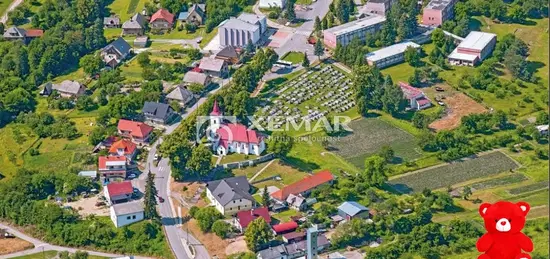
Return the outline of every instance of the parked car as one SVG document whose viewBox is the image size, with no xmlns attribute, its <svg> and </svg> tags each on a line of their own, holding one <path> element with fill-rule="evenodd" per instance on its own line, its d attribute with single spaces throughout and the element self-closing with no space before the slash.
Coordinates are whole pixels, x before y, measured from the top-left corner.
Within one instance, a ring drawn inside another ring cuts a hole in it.
<svg viewBox="0 0 550 259">
<path fill-rule="evenodd" d="M 5 238 L 14 238 L 16 237 L 12 234 L 8 232 L 5 232 L 4 235 Z"/>
<path fill-rule="evenodd" d="M 95 206 L 98 207 L 105 206 L 106 204 L 106 203 L 102 201 L 97 201 L 99 202 L 96 202 Z"/>
<path fill-rule="evenodd" d="M 160 203 L 163 203 L 165 201 L 164 198 L 160 197 L 158 197 Z"/>
<path fill-rule="evenodd" d="M 435 87 L 435 90 L 439 92 L 443 92 L 445 90 L 441 87 Z"/>
<path fill-rule="evenodd" d="M 445 103 L 441 101 L 436 102 L 441 106 L 445 106 Z"/>
<path fill-rule="evenodd" d="M 133 174 L 133 173 L 129 175 L 128 176 L 129 179 L 133 179 L 136 178 L 136 174 Z"/>
</svg>

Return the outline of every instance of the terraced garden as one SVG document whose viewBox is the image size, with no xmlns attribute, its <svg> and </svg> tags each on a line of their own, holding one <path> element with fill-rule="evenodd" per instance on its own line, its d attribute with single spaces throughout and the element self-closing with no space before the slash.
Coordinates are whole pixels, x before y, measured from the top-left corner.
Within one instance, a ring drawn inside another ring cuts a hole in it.
<svg viewBox="0 0 550 259">
<path fill-rule="evenodd" d="M 509 175 L 497 178 L 487 180 L 475 183 L 469 186 L 473 189 L 476 190 L 490 189 L 491 188 L 518 183 L 527 180 L 528 178 L 523 175 L 524 174 L 517 174 Z"/>
<path fill-rule="evenodd" d="M 426 188 L 433 190 L 447 186 L 456 184 L 477 178 L 486 177 L 502 172 L 518 168 L 516 162 L 511 159 L 500 151 L 496 151 L 488 154 L 451 163 L 422 170 L 391 179 L 389 183 L 391 187 L 399 192 L 404 193 L 419 192 Z"/>
<path fill-rule="evenodd" d="M 549 187 L 549 181 L 543 181 L 545 182 L 540 182 L 527 185 L 515 188 L 508 190 L 509 193 L 513 195 L 517 195 L 530 192 L 535 191 L 546 189 L 550 188 Z"/>
</svg>

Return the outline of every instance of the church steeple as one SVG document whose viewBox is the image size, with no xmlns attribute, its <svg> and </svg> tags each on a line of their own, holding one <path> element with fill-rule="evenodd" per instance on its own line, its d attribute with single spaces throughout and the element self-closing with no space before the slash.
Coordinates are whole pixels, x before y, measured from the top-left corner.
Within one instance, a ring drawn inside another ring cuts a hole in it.
<svg viewBox="0 0 550 259">
<path fill-rule="evenodd" d="M 221 116 L 222 114 L 218 105 L 217 100 L 215 100 L 214 103 L 212 113 L 211 111 L 210 115 L 215 116 Z"/>
</svg>

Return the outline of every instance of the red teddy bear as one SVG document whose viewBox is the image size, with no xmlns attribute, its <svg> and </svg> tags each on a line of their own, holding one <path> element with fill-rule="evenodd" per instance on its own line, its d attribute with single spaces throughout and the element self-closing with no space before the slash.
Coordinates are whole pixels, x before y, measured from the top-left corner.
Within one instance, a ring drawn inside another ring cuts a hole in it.
<svg viewBox="0 0 550 259">
<path fill-rule="evenodd" d="M 485 252 L 477 258 L 480 259 L 531 259 L 530 255 L 522 252 L 522 250 L 530 253 L 533 249 L 533 244 L 530 238 L 521 232 L 525 224 L 526 216 L 530 209 L 529 203 L 523 202 L 513 203 L 504 201 L 500 201 L 494 204 L 485 203 L 480 206 L 479 213 L 483 217 L 487 233 L 482 236 L 477 242 L 476 246 L 479 252 Z"/>
</svg>

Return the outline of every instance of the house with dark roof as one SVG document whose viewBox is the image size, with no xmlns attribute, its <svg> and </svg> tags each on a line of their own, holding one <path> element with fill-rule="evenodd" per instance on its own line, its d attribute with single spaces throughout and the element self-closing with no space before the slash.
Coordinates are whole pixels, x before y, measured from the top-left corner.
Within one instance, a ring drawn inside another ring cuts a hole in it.
<svg viewBox="0 0 550 259">
<path fill-rule="evenodd" d="M 111 179 L 125 179 L 127 171 L 127 158 L 124 156 L 98 156 L 98 171 L 101 179 L 108 181 Z"/>
<path fill-rule="evenodd" d="M 125 202 L 129 201 L 133 193 L 133 187 L 131 182 L 129 181 L 126 181 L 122 182 L 117 182 L 111 183 L 105 186 L 104 191 L 104 195 L 106 199 L 106 201 L 110 204 L 116 204 Z"/>
<path fill-rule="evenodd" d="M 115 16 L 110 16 L 112 17 L 105 17 L 103 22 L 104 28 L 120 28 L 121 26 L 120 18 Z"/>
<path fill-rule="evenodd" d="M 334 177 L 329 170 L 325 170 L 312 175 L 292 184 L 286 186 L 279 190 L 275 192 L 271 193 L 271 197 L 277 201 L 282 203 L 292 194 L 298 196 L 306 197 L 312 190 L 326 184 L 331 184 L 334 179 Z"/>
<path fill-rule="evenodd" d="M 215 55 L 216 60 L 217 59 L 223 60 L 226 62 L 230 64 L 237 64 L 240 60 L 240 52 L 233 46 L 226 46 Z"/>
<path fill-rule="evenodd" d="M 184 107 L 194 99 L 194 95 L 192 92 L 182 85 L 179 85 L 175 88 L 169 93 L 166 97 L 170 102 L 175 101 L 179 103 L 181 107 Z"/>
<path fill-rule="evenodd" d="M 133 16 L 132 16 L 130 20 L 124 22 L 122 26 L 122 34 L 126 36 L 127 35 L 140 36 L 144 34 L 145 27 L 146 25 L 146 21 L 144 16 L 138 13 L 137 13 Z"/>
<path fill-rule="evenodd" d="M 240 176 L 236 177 L 226 178 L 225 179 L 208 182 L 206 186 L 208 188 L 206 193 L 208 198 L 216 209 L 223 215 L 235 215 L 240 211 L 244 211 L 252 209 L 256 203 L 250 192 L 250 185 L 245 176 Z"/>
<path fill-rule="evenodd" d="M 213 110 L 210 114 L 210 126 L 209 131 L 207 134 L 209 139 L 212 143 L 213 151 L 219 155 L 227 155 L 228 153 L 251 154 L 259 156 L 266 148 L 263 136 L 259 134 L 256 130 L 250 129 L 245 125 L 237 123 L 227 123 L 223 122 L 223 115 L 216 101 L 214 103 Z"/>
<path fill-rule="evenodd" d="M 206 12 L 205 5 L 203 4 L 193 4 L 189 10 L 188 11 L 179 13 L 177 20 L 181 22 L 192 23 L 196 24 L 198 26 L 204 24 L 206 17 Z"/>
<path fill-rule="evenodd" d="M 260 259 L 288 259 L 288 255 L 284 245 L 282 244 L 280 245 L 279 245 L 262 250 L 257 253 L 257 258 Z"/>
<path fill-rule="evenodd" d="M 44 31 L 40 29 L 27 29 L 19 28 L 14 26 L 9 28 L 4 31 L 3 38 L 6 40 L 21 40 L 26 44 L 27 44 L 33 39 L 38 38 L 43 36 Z"/>
<path fill-rule="evenodd" d="M 80 82 L 69 80 L 65 80 L 58 84 L 52 84 L 51 88 L 59 93 L 62 97 L 67 98 L 76 98 L 85 94 L 86 90 L 86 86 L 85 88 Z"/>
<path fill-rule="evenodd" d="M 354 218 L 359 218 L 366 219 L 370 216 L 368 208 L 354 201 L 347 201 L 343 203 L 338 207 L 338 215 L 347 220 L 350 220 Z"/>
<path fill-rule="evenodd" d="M 148 143 L 152 130 L 153 132 L 153 127 L 150 126 L 142 122 L 131 121 L 129 120 L 121 119 L 118 123 L 117 127 L 119 135 L 125 138 L 127 138 L 137 143 Z"/>
<path fill-rule="evenodd" d="M 203 57 L 200 62 L 199 67 L 204 73 L 210 76 L 222 78 L 226 77 L 229 72 L 229 68 L 227 62 L 223 60 L 214 58 L 212 57 Z"/>
<path fill-rule="evenodd" d="M 116 204 L 110 207 L 110 217 L 114 224 L 117 228 L 125 226 L 133 223 L 138 222 L 144 219 L 144 204 L 140 201 L 135 201 L 131 202 L 119 204 Z"/>
<path fill-rule="evenodd" d="M 188 71 L 184 76 L 183 81 L 184 83 L 189 84 L 197 83 L 205 87 L 209 86 L 212 80 L 210 76 L 204 73 L 197 72 L 193 71 Z"/>
<path fill-rule="evenodd" d="M 303 258 L 307 253 L 307 240 L 303 240 L 298 242 L 283 244 L 262 250 L 257 253 L 257 259 L 288 259 Z M 325 235 L 321 234 L 317 236 L 316 248 L 317 246 L 317 253 L 319 253 L 326 249 L 330 246 L 330 242 Z"/>
<path fill-rule="evenodd" d="M 238 212 L 235 217 L 233 223 L 234 226 L 242 233 L 244 232 L 246 228 L 250 223 L 258 218 L 263 218 L 269 225 L 271 222 L 271 218 L 268 210 L 266 207 L 263 207 L 259 208 L 243 211 Z"/>
<path fill-rule="evenodd" d="M 131 46 L 120 36 L 118 39 L 112 42 L 105 47 L 101 50 L 100 55 L 105 63 L 107 65 L 114 69 L 117 66 L 130 55 L 131 51 Z"/>
<path fill-rule="evenodd" d="M 150 22 L 149 22 L 151 29 L 158 30 L 168 30 L 172 28 L 174 24 L 175 16 L 167 10 L 165 9 L 160 9 L 152 15 L 151 18 Z"/>
<path fill-rule="evenodd" d="M 145 102 L 143 107 L 142 112 L 145 118 L 146 122 L 163 125 L 167 123 L 174 113 L 174 111 L 168 104 L 155 102 Z"/>
</svg>

